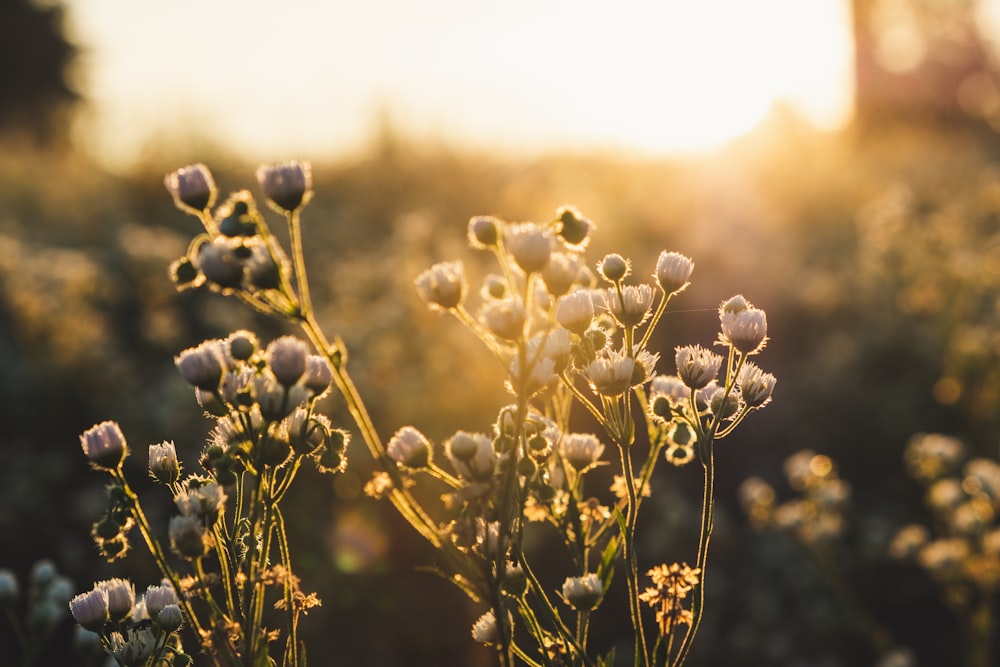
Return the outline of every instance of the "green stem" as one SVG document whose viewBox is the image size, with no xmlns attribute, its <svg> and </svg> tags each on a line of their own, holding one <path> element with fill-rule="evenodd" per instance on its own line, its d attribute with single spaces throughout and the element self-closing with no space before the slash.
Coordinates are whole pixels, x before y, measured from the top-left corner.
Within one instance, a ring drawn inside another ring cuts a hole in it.
<svg viewBox="0 0 1000 667">
<path fill-rule="evenodd" d="M 626 508 L 626 529 L 623 538 L 623 555 L 625 562 L 630 612 L 634 633 L 634 648 L 635 652 L 634 663 L 637 667 L 648 667 L 649 661 L 639 598 L 637 564 L 634 542 L 638 506 L 629 446 L 618 441 L 628 501 Z"/>
</svg>

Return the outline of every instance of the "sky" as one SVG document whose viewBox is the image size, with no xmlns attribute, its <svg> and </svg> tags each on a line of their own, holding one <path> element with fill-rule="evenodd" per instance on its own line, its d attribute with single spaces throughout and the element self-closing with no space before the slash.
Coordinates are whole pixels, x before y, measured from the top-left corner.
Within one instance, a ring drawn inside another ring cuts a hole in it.
<svg viewBox="0 0 1000 667">
<path fill-rule="evenodd" d="M 688 153 L 712 148 L 752 128 L 778 99 L 789 103 L 810 122 L 829 130 L 847 122 L 851 107 L 852 61 L 847 0 L 618 0 L 614 3 L 582 0 L 372 0 L 349 2 L 338 0 L 173 0 L 164 3 L 129 0 L 66 0 L 69 34 L 82 49 L 78 80 L 91 105 L 78 130 L 82 143 L 107 163 L 125 165 L 151 146 L 198 139 L 220 144 L 252 159 L 337 157 L 361 150 L 385 122 L 413 137 L 479 149 L 529 153 L 557 149 L 612 149 L 650 153 Z"/>
</svg>

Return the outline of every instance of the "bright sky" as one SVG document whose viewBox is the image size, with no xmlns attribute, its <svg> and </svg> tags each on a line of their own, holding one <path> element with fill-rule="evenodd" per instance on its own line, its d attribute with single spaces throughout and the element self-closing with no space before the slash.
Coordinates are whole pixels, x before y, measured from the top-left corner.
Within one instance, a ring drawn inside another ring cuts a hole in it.
<svg viewBox="0 0 1000 667">
<path fill-rule="evenodd" d="M 258 159 L 335 156 L 358 150 L 371 138 L 385 116 L 406 133 L 481 148 L 536 151 L 557 148 L 614 148 L 685 153 L 710 148 L 751 128 L 778 98 L 790 102 L 814 124 L 831 129 L 844 122 L 850 110 L 851 48 L 847 0 L 617 0 L 613 3 L 582 0 L 284 0 L 280 3 L 257 0 L 68 0 L 70 30 L 83 49 L 83 85 L 94 111 L 83 134 L 87 145 L 112 163 L 127 163 L 149 142 L 165 136 L 207 138 Z"/>
</svg>

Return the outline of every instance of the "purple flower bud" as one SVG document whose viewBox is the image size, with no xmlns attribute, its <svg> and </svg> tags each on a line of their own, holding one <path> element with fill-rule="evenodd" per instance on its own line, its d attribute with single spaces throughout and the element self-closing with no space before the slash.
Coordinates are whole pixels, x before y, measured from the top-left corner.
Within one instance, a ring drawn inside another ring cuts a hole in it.
<svg viewBox="0 0 1000 667">
<path fill-rule="evenodd" d="M 308 203 L 312 196 L 312 183 L 311 166 L 309 162 L 293 160 L 288 162 L 265 165 L 261 165 L 256 172 L 257 180 L 272 206 L 282 213 L 291 213 Z"/>
<path fill-rule="evenodd" d="M 204 164 L 199 163 L 178 169 L 165 177 L 164 184 L 174 200 L 176 206 L 183 211 L 197 215 L 208 209 L 214 204 L 217 193 L 216 187 L 212 174 Z"/>
<path fill-rule="evenodd" d="M 90 631 L 100 633 L 110 618 L 107 591 L 95 586 L 91 591 L 77 595 L 69 603 L 71 613 L 78 624 Z"/>
<path fill-rule="evenodd" d="M 175 359 L 175 364 L 184 379 L 191 385 L 205 390 L 214 392 L 218 390 L 224 370 L 224 360 L 223 353 L 219 340 L 210 340 L 202 343 L 196 347 L 182 351 Z"/>
<path fill-rule="evenodd" d="M 278 382 L 287 387 L 296 384 L 306 371 L 309 352 L 308 345 L 301 340 L 292 336 L 283 336 L 272 341 L 267 348 L 268 360 L 270 368 Z"/>
<path fill-rule="evenodd" d="M 118 469 L 127 455 L 127 444 L 124 436 L 118 424 L 113 421 L 106 421 L 90 428 L 81 435 L 81 445 L 84 452 L 91 464 L 98 468 L 110 471 Z"/>
</svg>

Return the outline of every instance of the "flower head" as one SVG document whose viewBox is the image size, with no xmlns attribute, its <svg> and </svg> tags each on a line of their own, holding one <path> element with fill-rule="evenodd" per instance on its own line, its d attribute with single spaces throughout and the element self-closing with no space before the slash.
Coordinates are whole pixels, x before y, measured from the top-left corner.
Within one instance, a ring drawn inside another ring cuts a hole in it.
<svg viewBox="0 0 1000 667">
<path fill-rule="evenodd" d="M 496 462 L 496 454 L 491 440 L 485 434 L 457 431 L 445 444 L 445 452 L 456 472 L 467 480 L 481 482 L 491 480 Z"/>
<path fill-rule="evenodd" d="M 286 387 L 290 387 L 298 382 L 306 372 L 309 353 L 308 345 L 303 341 L 293 336 L 282 336 L 272 341 L 267 348 L 268 363 L 271 371 L 280 384 Z"/>
<path fill-rule="evenodd" d="M 699 345 L 676 347 L 675 359 L 678 375 L 687 387 L 698 390 L 705 387 L 716 378 L 723 360 L 721 356 L 713 353 Z"/>
<path fill-rule="evenodd" d="M 605 256 L 597 266 L 599 274 L 607 281 L 611 283 L 618 283 L 630 274 L 631 270 L 631 266 L 629 260 L 616 253 L 612 253 Z"/>
<path fill-rule="evenodd" d="M 291 160 L 287 162 L 262 165 L 256 171 L 257 180 L 273 208 L 282 213 L 292 213 L 307 204 L 312 196 L 312 183 L 311 164 L 306 161 Z"/>
<path fill-rule="evenodd" d="M 127 443 L 119 425 L 113 421 L 105 421 L 90 428 L 81 435 L 81 445 L 84 453 L 93 466 L 104 470 L 111 471 L 119 468 L 127 455 Z"/>
<path fill-rule="evenodd" d="M 618 352 L 608 350 L 605 355 L 597 358 L 586 367 L 585 374 L 591 386 L 595 392 L 603 396 L 613 397 L 623 394 L 633 386 L 633 382 L 636 360 Z"/>
<path fill-rule="evenodd" d="M 572 433 L 562 438 L 559 443 L 559 451 L 565 461 L 578 471 L 582 471 L 592 466 L 598 462 L 604 450 L 604 446 L 594 434 Z"/>
<path fill-rule="evenodd" d="M 462 262 L 442 262 L 434 265 L 422 273 L 416 278 L 415 283 L 418 294 L 432 307 L 443 310 L 448 310 L 456 308 L 464 302 L 468 288 Z"/>
<path fill-rule="evenodd" d="M 225 366 L 224 348 L 220 340 L 207 340 L 195 347 L 184 350 L 174 360 L 178 370 L 186 381 L 193 386 L 210 391 L 217 391 L 221 382 Z"/>
<path fill-rule="evenodd" d="M 111 619 L 119 621 L 129 617 L 135 604 L 135 592 L 134 585 L 126 579 L 116 578 L 100 582 L 96 585 L 106 592 L 108 601 L 108 610 Z"/>
<path fill-rule="evenodd" d="M 178 480 L 180 473 L 180 468 L 174 443 L 167 441 L 161 443 L 149 445 L 149 470 L 152 477 L 163 484 L 172 484 Z"/>
<path fill-rule="evenodd" d="M 590 327 L 593 322 L 595 312 L 593 300 L 589 291 L 585 289 L 579 288 L 559 298 L 556 303 L 556 317 L 560 324 L 571 332 L 581 335 Z"/>
<path fill-rule="evenodd" d="M 602 581 L 596 573 L 589 573 L 579 577 L 570 577 L 565 580 L 562 586 L 562 596 L 573 608 L 579 611 L 592 611 L 599 603 L 604 593 Z"/>
<path fill-rule="evenodd" d="M 767 339 L 767 323 L 765 311 L 753 307 L 741 294 L 724 301 L 719 310 L 721 329 L 719 340 L 722 344 L 731 346 L 741 353 L 749 355 L 758 353 L 765 346 Z"/>
<path fill-rule="evenodd" d="M 110 619 L 107 591 L 96 585 L 91 591 L 79 594 L 70 600 L 69 605 L 71 613 L 77 623 L 86 629 L 95 632 L 101 632 L 106 624 Z"/>
<path fill-rule="evenodd" d="M 495 615 L 491 609 L 479 617 L 473 625 L 471 630 L 472 638 L 477 642 L 487 645 L 491 645 L 496 643 L 499 637 Z"/>
<path fill-rule="evenodd" d="M 416 469 L 426 467 L 430 461 L 431 453 L 430 444 L 425 436 L 418 430 L 411 426 L 404 426 L 396 432 L 387 445 L 386 449 L 388 456 L 399 464 L 409 468 Z"/>
<path fill-rule="evenodd" d="M 619 324 L 628 327 L 639 326 L 648 317 L 653 302 L 654 294 L 653 290 L 649 285 L 642 284 L 638 285 L 626 285 L 621 287 L 620 294 L 616 288 L 609 288 L 605 300 L 607 309 Z"/>
<path fill-rule="evenodd" d="M 217 194 L 217 190 L 212 174 L 204 164 L 200 163 L 184 167 L 166 175 L 164 181 L 165 187 L 171 195 L 176 206 L 183 211 L 197 215 L 208 209 L 214 204 Z"/>
<path fill-rule="evenodd" d="M 517 264 L 527 274 L 542 271 L 549 263 L 553 248 L 553 239 L 544 229 L 533 223 L 524 223 L 507 226 L 504 241 L 507 249 Z"/>
<path fill-rule="evenodd" d="M 523 304 L 518 298 L 505 298 L 491 301 L 484 304 L 480 312 L 480 322 L 492 333 L 503 340 L 517 340 L 523 333 L 526 316 L 526 312 Z"/>
<path fill-rule="evenodd" d="M 752 362 L 746 362 L 737 376 L 737 380 L 743 400 L 750 408 L 762 408 L 770 401 L 776 382 L 775 376 L 764 372 Z"/>
<path fill-rule="evenodd" d="M 689 285 L 689 281 L 694 265 L 691 259 L 679 253 L 663 251 L 658 258 L 654 275 L 659 285 L 666 295 L 672 295 L 681 292 Z"/>
</svg>

